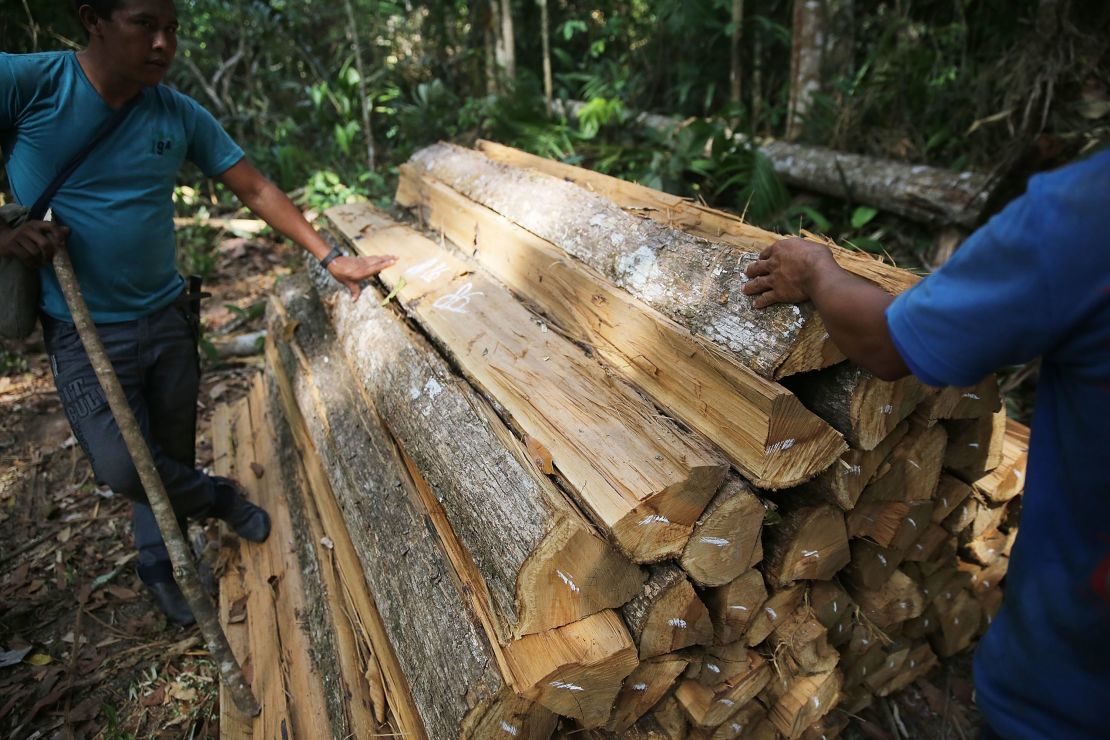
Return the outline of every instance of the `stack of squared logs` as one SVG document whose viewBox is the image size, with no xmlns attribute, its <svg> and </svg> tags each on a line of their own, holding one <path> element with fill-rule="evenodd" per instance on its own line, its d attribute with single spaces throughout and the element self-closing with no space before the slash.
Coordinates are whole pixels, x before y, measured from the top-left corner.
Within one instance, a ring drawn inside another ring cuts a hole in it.
<svg viewBox="0 0 1110 740">
<path fill-rule="evenodd" d="M 400 259 L 360 301 L 351 302 L 320 272 L 283 282 L 269 311 L 268 371 L 247 403 L 220 416 L 214 441 L 221 469 L 264 488 L 251 454 L 281 468 L 291 524 L 276 541 L 297 556 L 307 605 L 297 614 L 310 642 L 331 735 L 354 734 L 383 719 L 413 737 L 549 737 L 561 721 L 591 737 L 715 738 L 836 737 L 853 711 L 912 682 L 945 658 L 968 648 L 998 608 L 1021 493 L 1028 433 L 1005 417 L 993 376 L 972 388 L 929 389 L 910 378 L 888 384 L 845 361 L 809 305 L 754 310 L 742 291 L 745 267 L 777 237 L 725 214 L 649 189 L 483 141 L 477 151 L 441 144 L 422 150 L 403 168 L 396 201 L 412 215 L 404 224 L 365 204 L 329 210 L 323 227 L 336 243 L 364 255 L 396 254 Z M 254 679 L 276 681 L 288 656 L 273 657 L 273 672 L 258 668 L 258 640 L 289 620 L 271 595 L 235 619 L 254 582 L 279 592 L 277 566 L 268 580 L 248 567 L 229 568 L 223 595 L 225 623 L 254 661 Z M 915 276 L 833 246 L 838 263 L 895 294 L 915 283 Z"/>
</svg>

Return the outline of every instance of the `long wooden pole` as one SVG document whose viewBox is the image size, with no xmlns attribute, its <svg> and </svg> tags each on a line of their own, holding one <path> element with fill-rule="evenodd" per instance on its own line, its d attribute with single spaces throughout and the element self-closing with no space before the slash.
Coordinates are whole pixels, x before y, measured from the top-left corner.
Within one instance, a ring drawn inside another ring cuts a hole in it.
<svg viewBox="0 0 1110 740">
<path fill-rule="evenodd" d="M 217 662 L 222 679 L 229 689 L 236 705 L 241 711 L 252 717 L 260 714 L 261 710 L 219 624 L 216 609 L 202 587 L 194 564 L 149 448 L 97 333 L 78 283 L 66 248 L 61 245 L 54 254 L 53 265 L 78 333 L 111 409 L 146 493 L 169 553 L 175 579 L 187 601 L 206 641 L 208 649 Z"/>
</svg>

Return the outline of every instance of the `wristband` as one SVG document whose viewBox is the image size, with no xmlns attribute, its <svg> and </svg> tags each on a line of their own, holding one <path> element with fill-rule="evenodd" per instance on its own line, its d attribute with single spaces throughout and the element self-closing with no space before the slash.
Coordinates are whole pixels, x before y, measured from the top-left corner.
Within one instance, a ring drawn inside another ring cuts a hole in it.
<svg viewBox="0 0 1110 740">
<path fill-rule="evenodd" d="M 320 265 L 326 270 L 331 263 L 337 258 L 344 255 L 338 246 L 332 248 L 324 258 L 320 260 Z"/>
</svg>

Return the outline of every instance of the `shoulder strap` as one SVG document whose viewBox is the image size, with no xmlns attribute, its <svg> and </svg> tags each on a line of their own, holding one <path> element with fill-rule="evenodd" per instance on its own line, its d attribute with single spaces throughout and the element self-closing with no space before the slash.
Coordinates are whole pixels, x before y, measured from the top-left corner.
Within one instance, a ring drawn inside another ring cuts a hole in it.
<svg viewBox="0 0 1110 740">
<path fill-rule="evenodd" d="M 115 112 L 79 152 L 75 154 L 62 170 L 57 175 L 31 207 L 29 214 L 30 219 L 41 220 L 48 209 L 52 199 L 61 186 L 99 143 L 109 136 L 124 120 L 139 97 L 134 98 Z"/>
</svg>

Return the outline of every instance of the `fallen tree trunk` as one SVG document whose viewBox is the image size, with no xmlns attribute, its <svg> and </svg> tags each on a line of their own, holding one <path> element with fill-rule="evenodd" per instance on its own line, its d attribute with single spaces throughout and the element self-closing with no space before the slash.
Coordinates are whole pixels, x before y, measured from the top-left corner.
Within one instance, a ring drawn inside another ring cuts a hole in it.
<svg viewBox="0 0 1110 740">
<path fill-rule="evenodd" d="M 700 203 L 597 172 L 561 163 L 488 141 L 478 141 L 477 149 L 497 162 L 539 171 L 577 184 L 611 200 L 633 215 L 648 218 L 706 239 L 728 243 L 744 251 L 757 254 L 770 245 L 786 237 L 746 223 L 737 215 L 708 207 Z M 830 244 L 832 254 L 841 267 L 875 283 L 891 294 L 902 293 L 921 279 L 910 273 L 887 264 L 865 253 L 846 249 Z M 778 373 L 778 378 L 800 371 L 789 358 Z M 837 357 L 828 357 L 829 364 L 844 357 L 837 352 Z"/>
<path fill-rule="evenodd" d="M 841 442 L 836 433 L 781 386 L 759 376 L 727 354 L 610 284 L 607 280 L 546 241 L 405 164 L 397 194 L 398 202 L 416 208 L 426 224 L 466 252 L 473 251 L 481 264 L 524 299 L 533 302 L 574 340 L 593 347 L 603 359 L 688 425 L 701 432 L 721 448 L 744 476 L 760 487 L 774 489 L 795 485 L 827 467 Z"/>
<path fill-rule="evenodd" d="M 628 214 L 613 202 L 577 186 L 534 171 L 498 164 L 480 153 L 443 143 L 418 151 L 408 162 L 419 172 L 435 178 L 553 244 L 583 262 L 617 285 L 690 330 L 734 353 L 738 360 L 765 378 L 771 378 L 793 353 L 805 347 L 804 355 L 815 360 L 806 370 L 824 366 L 825 347 L 832 345 L 811 304 L 799 306 L 779 305 L 762 310 L 753 309 L 751 297 L 742 294 L 746 268 L 757 256 Z"/>
<path fill-rule="evenodd" d="M 761 138 L 755 142 L 758 152 L 769 160 L 776 172 L 787 184 L 857 203 L 862 203 L 927 224 L 958 224 L 969 227 L 976 225 L 993 187 L 989 175 L 970 171 L 957 172 L 924 165 L 916 165 L 894 160 L 838 151 L 822 147 Z M 635 121 L 665 134 L 674 131 L 682 125 L 681 119 L 655 114 L 640 114 Z M 570 100 L 570 115 L 575 115 L 584 103 Z M 740 134 L 733 134 L 738 141 L 745 142 L 747 138 Z"/>
<path fill-rule="evenodd" d="M 500 286 L 479 274 L 424 236 L 383 216 L 347 206 L 329 210 L 328 216 L 350 246 L 365 254 L 403 254 L 398 264 L 380 274 L 383 281 L 432 338 L 526 435 L 538 441 L 550 454 L 556 469 L 594 520 L 632 560 L 652 563 L 681 553 L 699 516 L 725 476 L 726 463 L 699 434 L 687 433 L 663 417 L 630 386 L 608 374 L 601 365 L 564 338 L 550 331 Z"/>
</svg>

